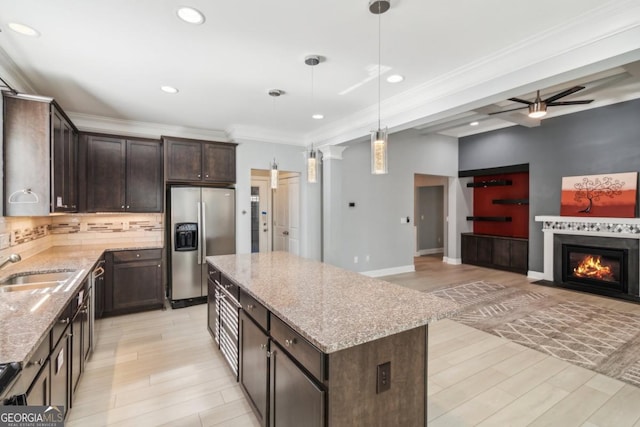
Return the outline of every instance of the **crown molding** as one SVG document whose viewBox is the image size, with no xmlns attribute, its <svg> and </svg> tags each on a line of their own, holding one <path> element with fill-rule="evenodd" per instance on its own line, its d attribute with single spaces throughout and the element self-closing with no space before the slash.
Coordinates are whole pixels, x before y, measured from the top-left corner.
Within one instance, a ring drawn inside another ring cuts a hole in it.
<svg viewBox="0 0 640 427">
<path fill-rule="evenodd" d="M 115 133 L 123 135 L 151 138 L 159 138 L 164 135 L 168 135 L 187 138 L 212 140 L 224 142 L 229 142 L 229 139 L 225 132 L 212 130 L 171 125 L 149 122 L 145 122 L 119 119 L 73 112 L 68 112 L 67 114 L 79 130 L 88 132 Z"/>
<path fill-rule="evenodd" d="M 342 153 L 349 147 L 343 146 L 329 145 L 327 146 L 319 147 L 318 150 L 323 154 L 322 159 L 323 161 L 335 159 L 336 160 L 343 160 Z"/>
<path fill-rule="evenodd" d="M 513 96 L 541 87 L 560 83 L 570 77 L 577 78 L 615 66 L 640 59 L 640 4 L 634 0 L 611 0 L 604 3 L 599 7 L 552 28 L 533 35 L 492 54 L 443 74 L 412 89 L 382 101 L 380 106 L 382 123 L 394 132 L 434 121 Z M 305 135 L 305 141 L 325 145 L 340 144 L 363 136 L 376 126 L 378 109 L 376 104 Z"/>
<path fill-rule="evenodd" d="M 1 76 L 12 88 L 20 93 L 37 93 L 32 83 L 24 75 L 24 74 L 6 52 L 0 47 L 0 72 Z"/>
</svg>

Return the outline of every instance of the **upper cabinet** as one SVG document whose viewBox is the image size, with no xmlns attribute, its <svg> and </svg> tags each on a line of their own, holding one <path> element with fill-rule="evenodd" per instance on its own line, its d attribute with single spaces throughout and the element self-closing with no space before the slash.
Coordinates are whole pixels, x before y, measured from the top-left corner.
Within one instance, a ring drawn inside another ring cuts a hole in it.
<svg viewBox="0 0 640 427">
<path fill-rule="evenodd" d="M 4 107 L 4 170 L 5 174 L 4 216 L 40 216 L 55 212 L 76 212 L 78 208 L 77 173 L 77 130 L 52 98 L 20 95 L 12 95 L 3 93 Z"/>
<path fill-rule="evenodd" d="M 160 141 L 98 134 L 81 134 L 81 151 L 85 163 L 86 179 L 82 189 L 86 199 L 86 212 L 162 212 L 163 203 L 162 188 L 163 184 L 162 145 Z"/>
<path fill-rule="evenodd" d="M 236 144 L 230 143 L 203 141 L 172 137 L 162 137 L 165 143 L 166 157 L 167 181 L 174 182 L 209 183 L 231 184 L 236 182 L 236 164 L 235 152 Z"/>
</svg>

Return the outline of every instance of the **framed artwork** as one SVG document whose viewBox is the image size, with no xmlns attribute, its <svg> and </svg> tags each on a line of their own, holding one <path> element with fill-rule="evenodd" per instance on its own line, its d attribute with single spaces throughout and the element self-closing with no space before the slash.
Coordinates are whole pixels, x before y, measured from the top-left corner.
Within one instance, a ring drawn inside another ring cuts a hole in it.
<svg viewBox="0 0 640 427">
<path fill-rule="evenodd" d="M 565 216 L 580 216 L 603 217 L 632 218 L 636 216 L 638 171 L 637 172 L 621 173 L 597 175 L 562 177 L 561 208 L 560 215 Z"/>
</svg>

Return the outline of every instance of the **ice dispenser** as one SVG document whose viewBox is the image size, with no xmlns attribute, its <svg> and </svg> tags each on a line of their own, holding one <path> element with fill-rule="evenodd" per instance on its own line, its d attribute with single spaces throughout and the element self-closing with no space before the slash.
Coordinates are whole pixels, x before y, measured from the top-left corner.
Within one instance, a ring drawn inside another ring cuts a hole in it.
<svg viewBox="0 0 640 427">
<path fill-rule="evenodd" d="M 192 251 L 197 250 L 198 244 L 198 230 L 197 223 L 176 223 L 175 226 L 175 251 Z"/>
</svg>

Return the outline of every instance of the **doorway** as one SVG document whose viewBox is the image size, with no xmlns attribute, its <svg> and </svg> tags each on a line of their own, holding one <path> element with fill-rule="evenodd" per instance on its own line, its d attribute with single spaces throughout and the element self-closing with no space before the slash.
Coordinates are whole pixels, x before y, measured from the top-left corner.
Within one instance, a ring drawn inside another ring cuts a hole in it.
<svg viewBox="0 0 640 427">
<path fill-rule="evenodd" d="M 436 257 L 441 260 L 446 252 L 447 242 L 447 199 L 448 177 L 416 174 L 414 178 L 415 255 L 417 264 L 421 257 Z"/>
<path fill-rule="evenodd" d="M 278 186 L 276 190 L 271 189 L 270 174 L 269 170 L 252 169 L 251 174 L 251 252 L 286 251 L 298 255 L 300 245 L 299 241 L 300 219 L 300 174 L 296 172 L 287 172 L 283 171 L 279 172 Z"/>
</svg>

